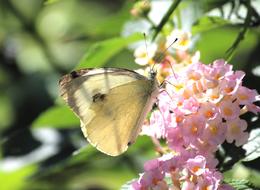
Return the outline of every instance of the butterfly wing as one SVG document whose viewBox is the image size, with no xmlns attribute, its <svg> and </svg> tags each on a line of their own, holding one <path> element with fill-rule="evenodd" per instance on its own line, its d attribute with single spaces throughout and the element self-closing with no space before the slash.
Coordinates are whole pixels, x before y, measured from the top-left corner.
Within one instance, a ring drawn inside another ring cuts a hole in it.
<svg viewBox="0 0 260 190">
<path fill-rule="evenodd" d="M 85 136 L 91 144 L 101 151 L 109 155 L 115 156 L 124 152 L 128 147 L 128 145 L 134 142 L 147 113 L 150 109 L 155 99 L 151 95 L 157 93 L 157 85 L 154 84 L 154 81 L 148 80 L 147 78 L 132 71 L 124 69 L 96 69 L 92 70 L 82 70 L 64 76 L 60 82 L 61 91 L 61 95 L 81 120 L 81 128 Z"/>
</svg>

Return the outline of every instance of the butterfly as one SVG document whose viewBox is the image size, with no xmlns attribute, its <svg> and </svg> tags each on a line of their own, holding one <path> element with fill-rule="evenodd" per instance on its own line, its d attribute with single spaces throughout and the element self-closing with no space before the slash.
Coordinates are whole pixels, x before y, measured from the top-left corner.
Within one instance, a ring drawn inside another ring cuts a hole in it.
<svg viewBox="0 0 260 190">
<path fill-rule="evenodd" d="M 119 68 L 98 68 L 96 69 L 82 69 L 77 71 L 73 71 L 69 74 L 63 76 L 59 82 L 60 92 L 61 96 L 81 121 L 81 129 L 86 139 L 95 147 L 100 151 L 108 155 L 115 156 L 119 155 L 126 151 L 129 146 L 134 143 L 141 129 L 147 114 L 151 109 L 156 100 L 156 98 L 159 93 L 159 85 L 156 79 L 156 71 L 151 71 L 148 78 L 131 70 Z"/>
</svg>

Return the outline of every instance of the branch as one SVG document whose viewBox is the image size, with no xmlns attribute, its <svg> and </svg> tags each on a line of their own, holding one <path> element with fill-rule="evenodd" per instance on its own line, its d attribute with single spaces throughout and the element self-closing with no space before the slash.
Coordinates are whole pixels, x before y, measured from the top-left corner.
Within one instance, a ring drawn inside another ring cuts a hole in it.
<svg viewBox="0 0 260 190">
<path fill-rule="evenodd" d="M 251 18 L 252 14 L 250 3 L 248 3 L 249 5 L 247 7 L 247 13 L 244 24 L 243 23 L 243 27 L 242 29 L 239 33 L 237 37 L 230 48 L 226 51 L 226 60 L 230 61 L 232 58 L 235 52 L 235 51 L 238 47 L 241 42 L 244 38 L 246 33 L 247 32 L 249 27 L 250 27 L 251 22 Z"/>
<path fill-rule="evenodd" d="M 163 17 L 161 21 L 160 22 L 156 28 L 155 26 L 155 32 L 152 38 L 152 41 L 154 41 L 157 36 L 162 29 L 163 27 L 166 23 L 170 17 L 181 1 L 182 0 L 174 0 L 174 1 L 166 13 Z"/>
</svg>

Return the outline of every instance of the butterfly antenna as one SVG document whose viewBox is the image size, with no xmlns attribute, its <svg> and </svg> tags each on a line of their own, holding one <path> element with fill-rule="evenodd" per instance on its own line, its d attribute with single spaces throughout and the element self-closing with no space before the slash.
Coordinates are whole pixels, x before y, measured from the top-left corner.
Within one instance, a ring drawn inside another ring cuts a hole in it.
<svg viewBox="0 0 260 190">
<path fill-rule="evenodd" d="M 175 40 L 171 42 L 169 46 L 161 53 L 159 55 L 156 59 L 155 57 L 155 62 L 159 63 L 160 62 L 162 61 L 166 53 L 172 45 L 176 42 L 177 42 L 178 38 L 175 38 Z M 176 79 L 176 76 L 173 68 L 170 62 L 167 61 L 167 64 L 169 64 L 171 68 L 172 72 Z"/>
<path fill-rule="evenodd" d="M 150 55 L 149 57 L 148 51 L 147 40 L 146 35 L 144 32 L 143 34 L 145 42 L 146 54 L 146 55 L 148 59 L 149 61 L 150 59 Z M 153 70 L 154 67 L 153 67 L 149 69 L 151 70 L 149 71 Z"/>
<path fill-rule="evenodd" d="M 159 55 L 156 59 L 155 57 L 155 62 L 161 62 L 163 59 L 166 53 L 169 49 L 178 39 L 179 38 L 174 38 L 176 39 L 172 42 L 171 43 L 164 51 L 163 49 L 163 52 L 159 54 Z"/>
<path fill-rule="evenodd" d="M 146 34 L 144 32 L 143 34 L 145 42 L 146 54 L 146 55 L 149 59 L 148 52 L 147 41 Z"/>
</svg>

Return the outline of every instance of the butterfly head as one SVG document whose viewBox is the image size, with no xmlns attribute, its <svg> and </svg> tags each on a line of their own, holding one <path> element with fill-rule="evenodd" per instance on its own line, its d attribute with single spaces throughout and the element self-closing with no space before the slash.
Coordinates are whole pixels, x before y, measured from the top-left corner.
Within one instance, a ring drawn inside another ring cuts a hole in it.
<svg viewBox="0 0 260 190">
<path fill-rule="evenodd" d="M 157 71 L 152 68 L 151 68 L 149 72 L 148 78 L 151 80 L 154 80 L 156 78 L 157 72 Z"/>
</svg>

